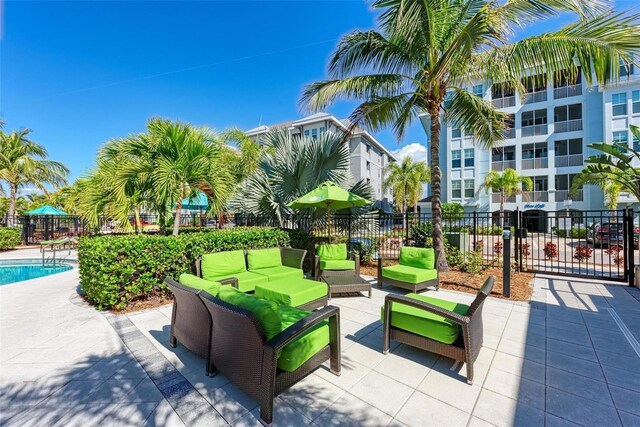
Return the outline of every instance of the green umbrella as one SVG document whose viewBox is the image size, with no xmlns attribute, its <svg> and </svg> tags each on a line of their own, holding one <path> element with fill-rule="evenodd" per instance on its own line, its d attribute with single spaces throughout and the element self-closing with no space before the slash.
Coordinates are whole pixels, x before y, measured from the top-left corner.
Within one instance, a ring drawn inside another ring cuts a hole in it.
<svg viewBox="0 0 640 427">
<path fill-rule="evenodd" d="M 26 212 L 25 215 L 35 215 L 33 216 L 40 215 L 61 216 L 65 216 L 69 214 L 56 208 L 48 205 L 44 206 L 40 207 Z"/>
<path fill-rule="evenodd" d="M 342 188 L 332 182 L 327 181 L 315 189 L 288 204 L 289 207 L 296 209 L 317 207 L 327 209 L 328 229 L 329 239 L 331 239 L 330 217 L 331 209 L 338 210 L 351 207 L 364 206 L 371 202 Z"/>
</svg>

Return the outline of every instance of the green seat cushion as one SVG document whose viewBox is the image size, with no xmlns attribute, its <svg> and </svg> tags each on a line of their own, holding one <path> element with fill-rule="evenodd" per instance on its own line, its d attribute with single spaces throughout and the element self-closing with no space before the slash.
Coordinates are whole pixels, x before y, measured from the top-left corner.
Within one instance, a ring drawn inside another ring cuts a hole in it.
<svg viewBox="0 0 640 427">
<path fill-rule="evenodd" d="M 255 296 L 275 302 L 279 304 L 292 307 L 296 307 L 327 296 L 328 292 L 328 288 L 326 283 L 301 278 L 292 280 L 287 279 L 276 281 L 269 281 L 268 283 L 257 285 L 255 289 Z"/>
<path fill-rule="evenodd" d="M 264 268 L 260 269 L 254 270 L 249 271 L 257 275 L 265 276 L 270 281 L 286 279 L 300 279 L 304 277 L 303 270 L 291 267 L 285 266 L 281 266 L 277 267 Z"/>
<path fill-rule="evenodd" d="M 222 278 L 235 277 L 236 274 L 246 271 L 245 259 L 243 250 L 238 250 L 234 251 L 230 251 L 207 254 L 203 255 L 201 265 L 201 274 L 204 279 L 211 280 L 215 280 L 215 278 Z"/>
<path fill-rule="evenodd" d="M 320 258 L 322 260 L 347 260 L 347 251 L 346 244 L 324 244 L 322 245 L 318 245 L 316 249 L 316 253 Z"/>
<path fill-rule="evenodd" d="M 381 268 L 383 277 L 408 283 L 416 284 L 437 278 L 437 270 L 433 269 L 424 269 L 402 265 L 394 265 Z"/>
<path fill-rule="evenodd" d="M 419 268 L 428 269 L 434 269 L 435 265 L 435 253 L 433 248 L 420 248 L 404 246 L 400 251 L 399 263 L 402 265 Z"/>
<path fill-rule="evenodd" d="M 277 367 L 288 372 L 293 372 L 323 348 L 329 344 L 330 340 L 328 321 L 324 321 L 316 326 L 287 345 L 281 351 L 277 360 Z M 281 321 L 283 330 L 312 313 L 309 311 L 281 305 L 279 308 Z"/>
<path fill-rule="evenodd" d="M 247 257 L 248 269 L 251 270 L 274 267 L 278 267 L 282 265 L 281 253 L 279 248 L 269 248 L 271 249 L 249 250 L 247 252 Z"/>
<path fill-rule="evenodd" d="M 391 311 L 391 325 L 398 328 L 447 344 L 451 344 L 456 341 L 460 333 L 460 326 L 438 315 L 416 308 L 399 303 L 393 301 Z M 467 305 L 410 293 L 405 296 L 429 303 L 461 315 L 466 315 L 469 308 Z M 384 322 L 384 306 L 382 309 L 382 319 Z"/>
<path fill-rule="evenodd" d="M 282 326 L 279 309 L 276 303 L 252 296 L 244 293 L 230 286 L 222 286 L 219 292 L 219 298 L 223 301 L 236 306 L 240 307 L 253 313 L 256 319 L 262 326 L 267 341 L 271 339 L 281 332 Z"/>
<path fill-rule="evenodd" d="M 245 272 L 237 273 L 232 275 L 213 277 L 212 280 L 220 280 L 229 278 L 233 277 L 238 279 L 238 289 L 243 292 L 249 292 L 254 291 L 256 285 L 267 282 L 269 280 L 266 276 L 250 272 L 244 271 Z"/>
<path fill-rule="evenodd" d="M 355 261 L 351 260 L 324 260 L 320 259 L 319 266 L 321 270 L 355 270 Z"/>
<path fill-rule="evenodd" d="M 203 290 L 216 297 L 220 289 L 221 285 L 219 282 L 206 280 L 198 277 L 192 274 L 183 273 L 179 277 L 179 283 L 185 286 L 192 288 L 196 290 Z"/>
</svg>

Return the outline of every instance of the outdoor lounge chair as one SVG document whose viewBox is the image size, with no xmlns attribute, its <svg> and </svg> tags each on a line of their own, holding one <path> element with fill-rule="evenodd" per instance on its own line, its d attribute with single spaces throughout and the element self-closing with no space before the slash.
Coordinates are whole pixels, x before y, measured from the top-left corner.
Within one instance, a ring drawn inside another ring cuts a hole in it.
<svg viewBox="0 0 640 427">
<path fill-rule="evenodd" d="M 322 277 L 344 275 L 360 275 L 360 258 L 358 254 L 348 254 L 346 244 L 341 244 L 327 244 L 317 245 L 315 249 L 314 266 L 314 277 L 320 281 Z"/>
<path fill-rule="evenodd" d="M 259 401 L 261 422 L 267 425 L 272 423 L 274 398 L 283 391 L 329 360 L 331 372 L 339 376 L 341 370 L 339 308 L 328 306 L 313 312 L 283 306 L 244 294 L 228 287 L 222 287 L 218 298 L 203 291 L 199 294 L 209 312 L 211 320 L 210 359 L 211 367 L 207 370 L 212 373 L 221 373 L 247 394 Z"/>
<path fill-rule="evenodd" d="M 405 296 L 390 294 L 386 296 L 384 306 L 382 310 L 383 330 L 383 353 L 388 354 L 390 341 L 393 340 L 451 358 L 458 362 L 466 363 L 467 375 L 467 382 L 472 385 L 474 374 L 473 365 L 479 354 L 483 343 L 482 309 L 485 300 L 492 290 L 494 281 L 493 277 L 489 277 L 478 292 L 476 297 L 470 306 L 462 304 L 415 294 L 409 294 Z"/>
<path fill-rule="evenodd" d="M 399 257 L 380 257 L 378 260 L 378 273 L 377 278 L 378 288 L 382 288 L 384 282 L 388 284 L 415 292 L 418 292 L 432 286 L 437 290 L 439 289 L 439 275 L 436 267 L 437 263 L 437 255 L 433 248 L 423 248 L 409 247 L 405 246 L 400 249 Z M 400 264 L 386 267 L 383 264 L 385 260 L 398 260 Z"/>
</svg>

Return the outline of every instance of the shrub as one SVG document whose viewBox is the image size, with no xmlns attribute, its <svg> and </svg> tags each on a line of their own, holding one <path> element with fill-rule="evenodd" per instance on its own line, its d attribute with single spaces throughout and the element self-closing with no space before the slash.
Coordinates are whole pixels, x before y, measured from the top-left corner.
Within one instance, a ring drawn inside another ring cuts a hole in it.
<svg viewBox="0 0 640 427">
<path fill-rule="evenodd" d="M 503 229 L 503 228 L 498 225 L 491 225 L 489 226 L 478 226 L 477 229 L 477 234 L 486 235 L 502 235 Z"/>
<path fill-rule="evenodd" d="M 548 260 L 551 260 L 557 257 L 558 255 L 557 245 L 551 242 L 546 242 L 544 249 L 543 247 L 543 252 L 545 256 Z"/>
<path fill-rule="evenodd" d="M 448 203 L 441 203 L 442 214 L 444 221 L 456 221 L 462 219 L 464 215 L 464 208 L 461 203 L 456 202 Z"/>
<path fill-rule="evenodd" d="M 592 250 L 589 246 L 585 244 L 582 244 L 575 247 L 574 258 L 580 262 L 588 260 L 592 255 Z"/>
<path fill-rule="evenodd" d="M 413 225 L 410 230 L 410 238 L 413 242 L 413 246 L 420 247 L 433 247 L 432 240 L 433 225 L 430 221 L 417 224 Z"/>
<path fill-rule="evenodd" d="M 14 228 L 0 227 L 0 250 L 7 250 L 12 249 L 17 246 L 21 244 L 21 230 L 18 228 Z"/>
<path fill-rule="evenodd" d="M 479 273 L 483 270 L 484 262 L 482 252 L 477 250 L 472 251 L 468 251 L 466 254 L 466 259 L 459 267 L 461 271 L 466 272 L 473 275 L 477 275 Z"/>
<path fill-rule="evenodd" d="M 473 250 L 476 252 L 478 252 L 482 253 L 484 247 L 484 243 L 483 239 L 480 239 L 475 242 Z"/>
<path fill-rule="evenodd" d="M 586 238 L 587 233 L 587 229 L 583 227 L 580 228 L 574 227 L 570 229 L 568 234 L 566 230 L 560 230 L 557 226 L 553 226 L 551 231 L 560 237 L 567 237 L 567 233 L 570 238 Z"/>
<path fill-rule="evenodd" d="M 124 309 L 130 302 L 157 297 L 166 297 L 171 294 L 163 281 L 165 277 L 177 278 L 181 273 L 194 272 L 195 260 L 207 253 L 249 248 L 264 248 L 289 245 L 289 235 L 284 231 L 278 229 L 253 227 L 249 228 L 238 228 L 187 234 L 176 236 L 134 235 L 84 237 L 79 240 L 78 255 L 81 286 L 86 298 L 100 309 Z"/>
<path fill-rule="evenodd" d="M 623 247 L 620 245 L 610 245 L 605 251 L 605 253 L 611 257 L 613 261 L 616 266 L 622 266 L 624 262 L 624 258 L 621 253 L 623 251 Z"/>
<path fill-rule="evenodd" d="M 502 253 L 503 249 L 503 243 L 499 241 L 494 243 L 494 256 L 497 258 L 499 258 Z"/>
<path fill-rule="evenodd" d="M 460 268 L 465 261 L 464 256 L 461 251 L 457 248 L 450 245 L 445 239 L 445 253 L 448 265 L 453 268 Z"/>
</svg>

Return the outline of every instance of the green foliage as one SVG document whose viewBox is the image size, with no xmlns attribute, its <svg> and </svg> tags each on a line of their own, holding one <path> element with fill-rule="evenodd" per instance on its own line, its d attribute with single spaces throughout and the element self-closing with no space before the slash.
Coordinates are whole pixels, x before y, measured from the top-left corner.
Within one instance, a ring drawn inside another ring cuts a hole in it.
<svg viewBox="0 0 640 427">
<path fill-rule="evenodd" d="M 552 227 L 552 232 L 560 237 L 581 238 L 586 238 L 587 233 L 587 229 L 584 227 L 579 228 L 575 227 L 571 228 L 568 234 L 566 230 L 561 230 L 556 226 Z"/>
<path fill-rule="evenodd" d="M 78 255 L 81 287 L 87 299 L 99 309 L 123 309 L 131 302 L 156 296 L 167 297 L 170 293 L 163 281 L 165 277 L 177 278 L 180 274 L 195 271 L 195 260 L 207 253 L 250 248 L 265 248 L 289 245 L 290 239 L 288 233 L 278 229 L 254 227 L 249 228 L 239 227 L 237 228 L 172 236 L 133 235 L 84 237 L 79 240 Z"/>
<path fill-rule="evenodd" d="M 455 268 L 460 268 L 465 261 L 464 256 L 461 251 L 457 247 L 451 246 L 447 240 L 445 240 L 445 250 L 447 262 L 450 267 Z"/>
<path fill-rule="evenodd" d="M 0 250 L 7 250 L 12 249 L 17 246 L 21 243 L 21 233 L 20 229 L 16 228 L 12 228 L 0 227 Z"/>
<path fill-rule="evenodd" d="M 463 218 L 464 214 L 464 208 L 461 203 L 455 202 L 450 203 L 442 203 L 442 214 L 444 221 L 457 221 Z"/>
<path fill-rule="evenodd" d="M 433 231 L 433 224 L 430 222 L 424 222 L 413 225 L 410 230 L 410 239 L 415 247 L 433 247 L 432 235 Z"/>
<path fill-rule="evenodd" d="M 386 189 L 391 189 L 396 205 L 400 207 L 402 213 L 407 212 L 409 207 L 416 207 L 423 193 L 423 184 L 431 181 L 431 172 L 425 161 L 416 162 L 410 157 L 405 157 L 401 163 L 391 163 L 386 168 L 386 174 L 383 186 Z"/>
<path fill-rule="evenodd" d="M 503 231 L 503 227 L 502 227 L 498 225 L 491 225 L 487 226 L 478 226 L 477 229 L 477 234 L 482 235 L 501 235 Z"/>
<path fill-rule="evenodd" d="M 484 267 L 484 260 L 482 254 L 482 250 L 474 250 L 472 251 L 467 251 L 465 255 L 466 255 L 466 259 L 459 265 L 459 269 L 464 272 L 474 275 L 476 275 L 482 271 Z"/>
</svg>

